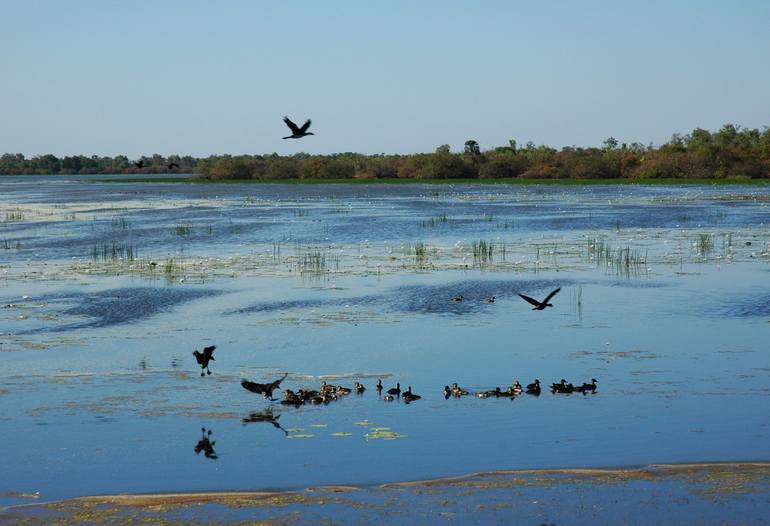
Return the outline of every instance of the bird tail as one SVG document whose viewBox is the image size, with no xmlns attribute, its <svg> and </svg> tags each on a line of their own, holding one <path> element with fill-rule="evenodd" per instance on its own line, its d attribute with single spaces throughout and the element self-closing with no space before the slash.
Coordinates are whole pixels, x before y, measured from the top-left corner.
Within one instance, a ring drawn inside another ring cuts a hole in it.
<svg viewBox="0 0 770 526">
<path fill-rule="evenodd" d="M 288 139 L 294 137 L 292 136 L 288 136 L 286 137 L 282 137 L 282 139 Z"/>
</svg>

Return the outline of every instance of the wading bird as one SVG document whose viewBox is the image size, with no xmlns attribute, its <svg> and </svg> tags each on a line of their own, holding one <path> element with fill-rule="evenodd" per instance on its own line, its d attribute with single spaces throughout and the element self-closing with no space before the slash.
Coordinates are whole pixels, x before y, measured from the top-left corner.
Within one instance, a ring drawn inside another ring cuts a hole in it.
<svg viewBox="0 0 770 526">
<path fill-rule="evenodd" d="M 290 129 L 292 131 L 292 135 L 284 137 L 282 139 L 298 139 L 308 135 L 314 135 L 314 133 L 307 131 L 311 124 L 311 120 L 309 119 L 304 123 L 302 127 L 298 127 L 295 123 L 291 121 L 288 117 L 284 116 L 283 120 Z"/>
<path fill-rule="evenodd" d="M 202 371 L 200 376 L 205 376 L 204 371 L 205 370 L 207 374 L 211 374 L 209 367 L 209 361 L 215 361 L 215 358 L 213 357 L 213 353 L 217 346 L 213 345 L 202 348 L 204 349 L 202 353 L 197 350 L 198 349 L 194 350 L 193 354 L 195 357 L 197 362 L 201 367 Z"/>
<path fill-rule="evenodd" d="M 289 375 L 286 372 L 283 377 L 271 383 L 258 383 L 249 381 L 244 379 L 241 382 L 242 387 L 252 392 L 259 394 L 263 394 L 264 397 L 272 401 L 276 400 L 272 396 L 273 391 L 280 386 L 280 383 Z"/>
<path fill-rule="evenodd" d="M 543 310 L 547 307 L 553 307 L 553 305 L 548 301 L 562 289 L 559 287 L 553 291 L 541 302 L 535 299 L 522 294 L 519 294 L 520 297 L 526 301 L 534 306 L 532 310 Z"/>
</svg>

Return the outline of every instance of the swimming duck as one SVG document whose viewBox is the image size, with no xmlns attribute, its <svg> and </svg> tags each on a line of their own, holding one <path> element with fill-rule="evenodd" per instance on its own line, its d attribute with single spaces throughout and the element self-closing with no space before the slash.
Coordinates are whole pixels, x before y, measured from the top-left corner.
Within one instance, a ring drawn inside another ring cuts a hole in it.
<svg viewBox="0 0 770 526">
<path fill-rule="evenodd" d="M 459 387 L 457 383 L 453 383 L 452 386 L 452 394 L 457 397 L 468 395 L 469 393 L 468 391 L 460 387 Z"/>
<path fill-rule="evenodd" d="M 550 387 L 551 391 L 555 392 L 566 387 L 567 383 L 566 379 L 561 378 L 563 379 L 558 383 L 552 383 Z"/>
<path fill-rule="evenodd" d="M 534 382 L 528 385 L 526 391 L 527 394 L 538 396 L 541 394 L 541 390 L 540 383 L 539 379 L 535 379 Z"/>
<path fill-rule="evenodd" d="M 394 388 L 389 389 L 387 392 L 387 394 L 393 395 L 400 396 L 401 391 L 400 388 L 400 383 L 397 383 L 397 386 Z"/>
<path fill-rule="evenodd" d="M 334 390 L 335 394 L 340 395 L 347 395 L 351 393 L 352 392 L 350 388 L 348 388 L 341 386 L 334 386 Z"/>
<path fill-rule="evenodd" d="M 489 296 L 491 297 L 487 297 L 485 301 L 487 302 L 485 303 L 494 303 L 496 299 L 495 296 Z"/>
<path fill-rule="evenodd" d="M 518 395 L 522 393 L 523 391 L 522 387 L 518 380 L 516 380 L 512 387 L 514 392 L 514 394 Z"/>
<path fill-rule="evenodd" d="M 452 395 L 452 391 L 448 385 L 445 385 L 443 391 L 444 398 L 447 399 Z"/>
<path fill-rule="evenodd" d="M 422 397 L 420 395 L 412 394 L 411 386 L 409 386 L 407 390 L 402 396 L 403 400 L 407 403 L 418 400 Z"/>
<path fill-rule="evenodd" d="M 362 383 L 356 382 L 354 387 L 357 394 L 361 394 L 365 391 L 365 387 L 361 384 Z"/>
<path fill-rule="evenodd" d="M 595 393 L 597 386 L 597 380 L 593 377 L 591 383 L 584 383 L 580 386 L 575 387 L 575 391 L 585 394 L 589 391 Z"/>
<path fill-rule="evenodd" d="M 394 396 L 388 394 L 383 397 L 383 400 L 389 402 L 394 400 Z"/>
<path fill-rule="evenodd" d="M 477 391 L 476 396 L 481 398 L 485 398 L 493 396 L 498 397 L 502 395 L 502 391 L 501 391 L 500 387 L 496 387 L 495 390 L 484 391 L 478 392 Z"/>
<path fill-rule="evenodd" d="M 452 298 L 454 302 L 459 302 L 463 301 L 464 297 L 463 295 L 459 294 Z"/>
<path fill-rule="evenodd" d="M 378 383 L 376 384 L 375 388 L 379 394 L 382 391 L 383 387 L 381 379 L 378 379 Z"/>
</svg>

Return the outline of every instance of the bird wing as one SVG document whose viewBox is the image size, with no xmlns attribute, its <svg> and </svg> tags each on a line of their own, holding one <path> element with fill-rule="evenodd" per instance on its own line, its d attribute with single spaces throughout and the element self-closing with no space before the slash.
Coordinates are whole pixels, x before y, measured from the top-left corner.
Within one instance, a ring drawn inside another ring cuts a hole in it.
<svg viewBox="0 0 770 526">
<path fill-rule="evenodd" d="M 208 346 L 203 348 L 203 352 L 204 356 L 209 356 L 207 357 L 212 358 L 213 353 L 217 346 L 213 345 L 212 346 Z"/>
<path fill-rule="evenodd" d="M 541 304 L 540 302 L 532 298 L 522 294 L 518 294 L 520 297 L 529 303 L 535 306 L 540 306 Z"/>
<path fill-rule="evenodd" d="M 283 120 L 285 123 L 290 129 L 294 134 L 299 134 L 300 130 L 295 123 L 290 120 L 287 116 L 284 116 Z"/>
<path fill-rule="evenodd" d="M 561 286 L 553 291 L 544 299 L 542 303 L 548 303 L 550 299 L 558 293 L 561 289 Z"/>
<path fill-rule="evenodd" d="M 263 391 L 262 385 L 254 382 L 249 381 L 245 379 L 241 381 L 241 384 L 245 389 L 255 393 L 261 394 Z"/>
<path fill-rule="evenodd" d="M 300 132 L 305 133 L 311 124 L 311 119 L 308 119 L 303 125 L 300 129 Z"/>
</svg>

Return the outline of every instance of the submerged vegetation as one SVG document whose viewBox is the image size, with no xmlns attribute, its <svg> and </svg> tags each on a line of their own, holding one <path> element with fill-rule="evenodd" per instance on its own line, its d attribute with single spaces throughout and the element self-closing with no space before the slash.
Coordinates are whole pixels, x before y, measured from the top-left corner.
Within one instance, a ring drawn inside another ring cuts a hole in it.
<svg viewBox="0 0 770 526">
<path fill-rule="evenodd" d="M 634 142 L 627 145 L 610 136 L 600 147 L 564 146 L 561 150 L 529 142 L 522 146 L 512 139 L 507 145 L 483 151 L 475 140 L 466 140 L 462 152 L 452 153 L 448 145 L 439 146 L 434 152 L 405 155 L 342 153 L 327 155 L 296 154 L 290 156 L 270 155 L 212 156 L 205 158 L 181 157 L 177 155 L 142 157 L 134 164 L 126 157 L 73 156 L 61 158 L 48 154 L 27 159 L 21 154 L 5 154 L 0 157 L 0 174 L 129 174 L 194 173 L 202 180 L 214 181 L 239 180 L 287 181 L 362 180 L 440 180 L 444 179 L 517 180 L 557 180 L 561 179 L 590 180 L 725 179 L 729 178 L 770 179 L 770 129 L 743 129 L 733 124 L 727 124 L 715 132 L 698 128 L 686 135 L 674 134 L 669 142 L 657 147 Z"/>
</svg>

